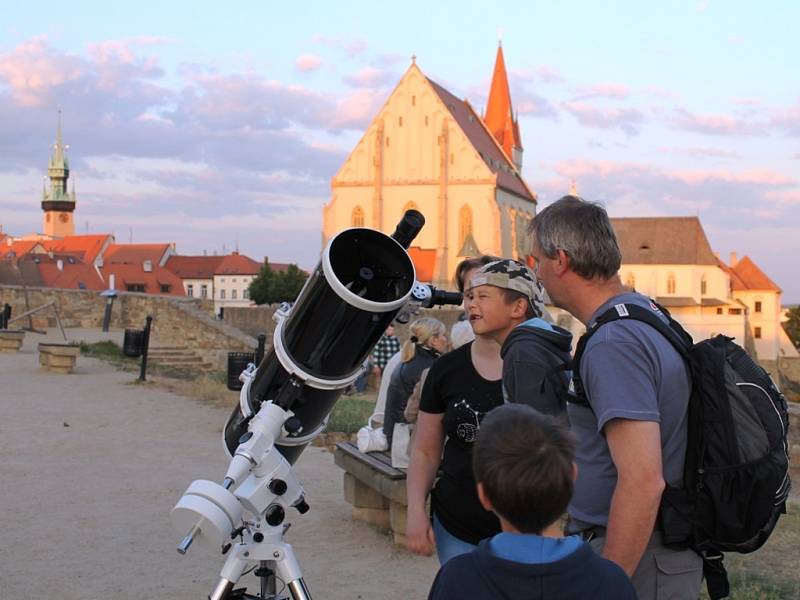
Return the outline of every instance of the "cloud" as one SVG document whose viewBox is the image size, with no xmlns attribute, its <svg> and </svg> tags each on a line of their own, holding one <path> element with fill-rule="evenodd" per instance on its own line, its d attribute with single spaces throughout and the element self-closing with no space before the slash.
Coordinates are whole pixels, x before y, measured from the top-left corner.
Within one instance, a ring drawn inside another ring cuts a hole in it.
<svg viewBox="0 0 800 600">
<path fill-rule="evenodd" d="M 738 152 L 730 150 L 725 150 L 717 148 L 701 147 L 693 147 L 685 149 L 686 153 L 692 156 L 714 158 L 718 158 L 737 159 L 742 157 Z M 680 153 L 680 150 L 676 151 Z"/>
<path fill-rule="evenodd" d="M 800 100 L 796 105 L 787 109 L 775 111 L 770 120 L 771 125 L 784 133 L 794 137 L 800 136 Z"/>
<path fill-rule="evenodd" d="M 536 74 L 543 83 L 559 83 L 564 81 L 564 77 L 561 72 L 554 68 L 547 65 L 540 65 L 536 70 Z"/>
<path fill-rule="evenodd" d="M 343 80 L 348 86 L 359 88 L 374 88 L 386 85 L 395 79 L 394 75 L 385 70 L 370 66 L 367 66 L 350 75 L 345 76 Z"/>
<path fill-rule="evenodd" d="M 638 134 L 644 121 L 644 115 L 640 110 L 633 108 L 601 108 L 582 102 L 570 101 L 561 103 L 562 108 L 574 116 L 583 126 L 605 129 L 620 129 L 629 136 Z"/>
<path fill-rule="evenodd" d="M 311 72 L 316 70 L 322 65 L 322 60 L 319 56 L 312 54 L 302 54 L 295 60 L 295 64 L 298 69 L 303 72 Z"/>
<path fill-rule="evenodd" d="M 338 37 L 334 37 L 322 35 L 316 35 L 311 39 L 315 42 L 326 46 L 340 49 L 349 58 L 354 58 L 364 53 L 367 49 L 367 43 L 363 38 L 343 39 Z"/>
<path fill-rule="evenodd" d="M 365 129 L 389 95 L 382 89 L 359 89 L 338 100 L 330 125 L 335 128 Z"/>
<path fill-rule="evenodd" d="M 606 98 L 622 100 L 627 99 L 631 93 L 629 89 L 626 85 L 611 83 L 600 83 L 595 85 L 580 87 L 575 89 L 576 96 L 572 99 L 575 101 L 600 98 Z"/>
<path fill-rule="evenodd" d="M 764 131 L 764 124 L 750 120 L 723 115 L 703 115 L 693 113 L 683 108 L 676 108 L 668 120 L 675 128 L 703 134 L 716 135 L 753 135 Z"/>
</svg>

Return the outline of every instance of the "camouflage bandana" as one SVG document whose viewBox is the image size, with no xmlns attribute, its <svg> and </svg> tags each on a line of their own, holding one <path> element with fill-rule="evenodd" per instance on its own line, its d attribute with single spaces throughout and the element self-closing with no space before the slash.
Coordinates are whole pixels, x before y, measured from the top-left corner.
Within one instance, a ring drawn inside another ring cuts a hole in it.
<svg viewBox="0 0 800 600">
<path fill-rule="evenodd" d="M 484 285 L 491 285 L 499 288 L 517 291 L 527 297 L 534 312 L 537 317 L 544 317 L 548 313 L 544 304 L 544 291 L 541 284 L 530 269 L 522 263 L 509 259 L 503 259 L 486 264 L 480 268 L 470 280 L 469 289 Z"/>
</svg>

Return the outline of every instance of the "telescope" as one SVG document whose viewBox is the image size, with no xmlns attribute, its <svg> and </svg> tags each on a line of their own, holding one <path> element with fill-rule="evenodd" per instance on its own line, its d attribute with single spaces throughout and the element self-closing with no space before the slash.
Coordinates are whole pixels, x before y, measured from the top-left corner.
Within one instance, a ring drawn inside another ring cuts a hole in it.
<svg viewBox="0 0 800 600">
<path fill-rule="evenodd" d="M 276 323 L 272 346 L 258 366 L 252 364 L 239 376 L 243 384 L 238 402 L 223 428 L 223 447 L 231 459 L 222 484 L 201 479 L 192 483 L 170 513 L 175 527 L 186 535 L 177 550 L 184 555 L 195 540 L 229 555 L 209 600 L 279 598 L 276 583 L 281 581 L 293 600 L 311 600 L 292 547 L 284 541 L 286 514 L 293 508 L 303 515 L 309 508 L 302 485 L 291 468 L 306 446 L 325 429 L 330 413 L 340 395 L 359 376 L 363 363 L 396 315 L 408 305 L 461 304 L 461 294 L 444 291 L 416 282 L 414 266 L 406 250 L 426 222 L 420 211 L 408 210 L 391 236 L 368 228 L 346 229 L 332 238 L 323 251 L 320 262 L 305 283 L 293 306 L 283 305 L 275 314 Z M 250 595 L 234 586 L 252 563 L 261 582 L 260 596 Z"/>
</svg>

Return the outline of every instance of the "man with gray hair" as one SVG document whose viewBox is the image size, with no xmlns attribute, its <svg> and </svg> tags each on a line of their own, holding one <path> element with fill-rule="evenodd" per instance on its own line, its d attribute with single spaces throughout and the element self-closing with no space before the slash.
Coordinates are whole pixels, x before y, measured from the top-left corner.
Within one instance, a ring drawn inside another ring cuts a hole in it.
<svg viewBox="0 0 800 600">
<path fill-rule="evenodd" d="M 603 324 L 584 346 L 577 379 L 582 396 L 567 406 L 571 426 L 578 440 L 576 458 L 578 477 L 570 506 L 567 533 L 579 533 L 607 558 L 619 564 L 632 579 L 640 599 L 673 598 L 697 598 L 702 578 L 702 559 L 691 549 L 671 549 L 664 546 L 658 521 L 659 507 L 665 484 L 681 488 L 687 439 L 687 411 L 691 388 L 689 368 L 672 344 L 650 325 L 631 319 L 620 319 Z M 529 225 L 536 273 L 555 305 L 565 309 L 590 329 L 607 310 L 634 304 L 652 311 L 666 322 L 665 316 L 649 299 L 623 286 L 618 273 L 621 262 L 620 248 L 606 211 L 601 205 L 568 195 L 542 210 Z"/>
</svg>

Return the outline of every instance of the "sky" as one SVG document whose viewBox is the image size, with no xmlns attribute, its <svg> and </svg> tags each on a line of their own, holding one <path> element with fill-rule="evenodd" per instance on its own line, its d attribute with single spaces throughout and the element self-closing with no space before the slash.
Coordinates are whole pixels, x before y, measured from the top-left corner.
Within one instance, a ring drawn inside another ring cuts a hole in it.
<svg viewBox="0 0 800 600">
<path fill-rule="evenodd" d="M 768 3 L 705 0 L 684 2 L 436 2 L 409 0 L 399 3 L 306 1 L 296 4 L 261 1 L 213 2 L 13 2 L 8 2 L 0 28 L 0 224 L 5 232 L 20 235 L 42 229 L 41 192 L 60 110 L 77 195 L 76 232 L 113 233 L 119 242 L 175 242 L 180 254 L 224 253 L 237 249 L 254 258 L 314 267 L 321 251 L 322 206 L 330 198 L 330 181 L 415 56 L 424 74 L 480 109 L 485 105 L 499 38 L 502 44 L 524 148 L 523 176 L 539 197 L 540 209 L 566 193 L 573 178 L 582 197 L 604 203 L 611 216 L 699 216 L 714 250 L 727 260 L 730 252 L 750 256 L 784 291 L 784 303 L 800 303 L 800 61 L 800 3 L 787 0 Z"/>
</svg>

